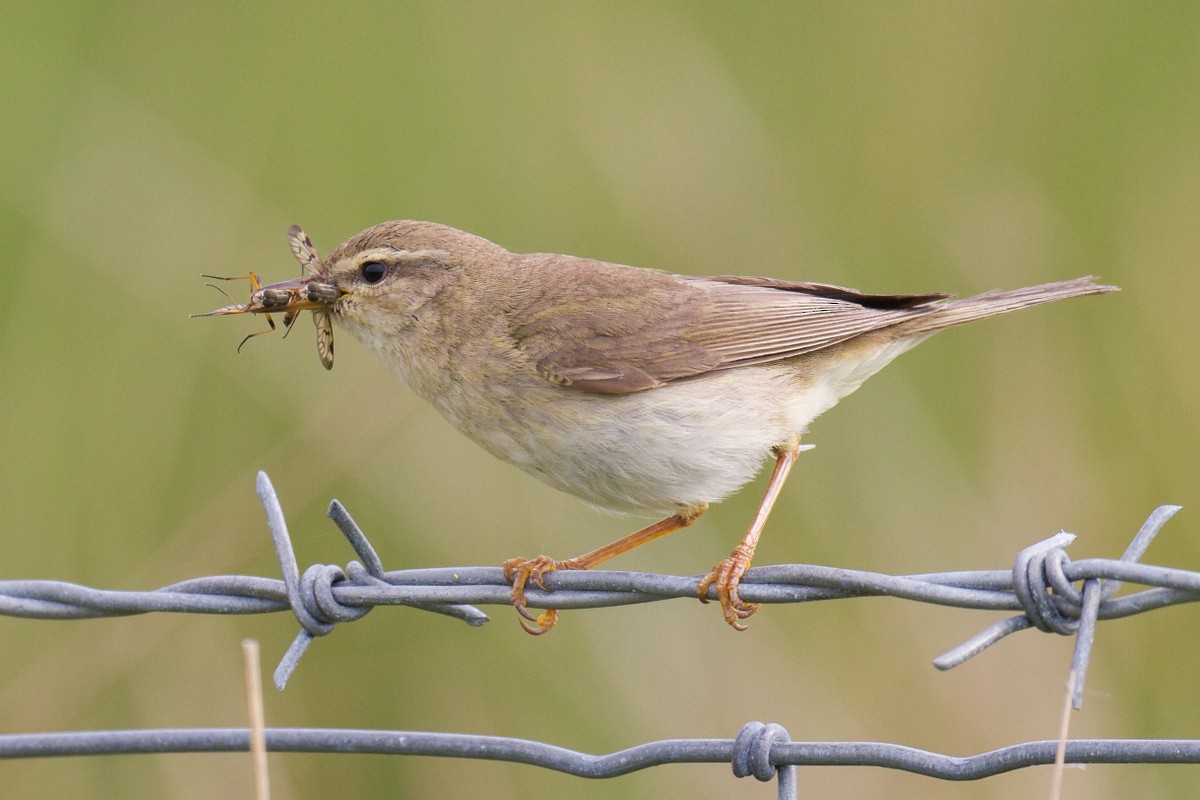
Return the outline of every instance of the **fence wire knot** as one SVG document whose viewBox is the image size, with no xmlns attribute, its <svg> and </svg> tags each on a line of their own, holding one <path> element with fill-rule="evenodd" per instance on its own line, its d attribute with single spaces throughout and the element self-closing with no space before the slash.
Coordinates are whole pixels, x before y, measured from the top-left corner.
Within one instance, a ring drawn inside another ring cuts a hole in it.
<svg viewBox="0 0 1200 800">
<path fill-rule="evenodd" d="M 333 584 L 347 581 L 347 571 L 336 565 L 314 564 L 306 569 L 300 579 L 298 590 L 294 598 L 293 610 L 297 619 L 305 630 L 312 636 L 320 636 L 330 633 L 337 623 L 356 620 L 368 613 L 371 608 L 350 606 L 339 603 L 332 590 Z M 359 583 L 363 577 L 369 578 L 364 568 L 357 562 L 351 562 L 346 568 L 351 573 L 350 582 Z"/>
<path fill-rule="evenodd" d="M 792 742 L 788 731 L 780 724 L 751 721 L 742 726 L 734 741 L 731 761 L 734 775 L 740 778 L 752 775 L 760 781 L 767 782 L 775 778 L 778 772 L 779 782 L 779 799 L 784 800 L 795 797 L 795 766 L 784 764 L 778 766 L 772 756 L 772 750 L 776 744 L 786 744 Z"/>
<path fill-rule="evenodd" d="M 1076 537 L 1072 534 L 1061 532 L 1051 538 L 1028 547 L 1018 553 L 1013 566 L 1013 590 L 1028 620 L 1039 630 L 1064 635 L 1074 634 L 1079 629 L 1079 615 L 1082 604 L 1082 595 L 1064 574 L 1064 566 L 1071 561 L 1064 550 Z"/>
<path fill-rule="evenodd" d="M 771 749 L 776 742 L 790 742 L 790 736 L 784 727 L 776 723 L 767 724 L 757 721 L 752 721 L 745 724 L 738 733 L 734 743 L 732 762 L 733 773 L 738 778 L 752 775 L 759 780 L 764 782 L 772 780 L 776 774 L 776 766 L 771 759 Z"/>
</svg>

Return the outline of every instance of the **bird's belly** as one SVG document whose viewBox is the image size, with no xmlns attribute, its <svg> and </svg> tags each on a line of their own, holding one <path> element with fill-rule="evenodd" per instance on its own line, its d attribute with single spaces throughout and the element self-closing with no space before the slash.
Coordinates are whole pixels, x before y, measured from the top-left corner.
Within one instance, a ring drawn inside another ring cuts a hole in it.
<svg viewBox="0 0 1200 800">
<path fill-rule="evenodd" d="M 776 366 L 765 366 L 707 375 L 701 380 L 681 381 L 656 389 L 625 395 L 598 395 L 546 385 L 533 399 L 527 390 L 517 403 L 492 403 L 491 407 L 507 409 L 481 424 L 478 419 L 464 426 L 452 409 L 442 410 L 451 421 L 494 455 L 512 463 L 550 485 L 605 510 L 622 513 L 667 514 L 724 498 L 753 478 L 773 449 L 799 435 L 813 417 L 837 400 L 797 390 L 794 371 Z"/>
</svg>

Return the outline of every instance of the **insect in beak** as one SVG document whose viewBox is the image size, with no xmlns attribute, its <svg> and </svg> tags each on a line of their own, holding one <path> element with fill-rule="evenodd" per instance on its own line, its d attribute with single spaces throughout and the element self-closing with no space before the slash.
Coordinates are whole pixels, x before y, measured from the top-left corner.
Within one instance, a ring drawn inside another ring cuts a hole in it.
<svg viewBox="0 0 1200 800">
<path fill-rule="evenodd" d="M 251 287 L 250 303 L 225 306 L 206 313 L 191 315 L 197 317 L 248 314 L 261 314 L 266 317 L 268 328 L 248 334 L 238 346 L 238 351 L 251 338 L 274 331 L 277 327 L 271 314 L 283 313 L 285 331 L 289 332 L 299 312 L 312 310 L 318 333 L 318 354 L 325 369 L 331 369 L 333 362 L 332 329 L 329 308 L 350 292 L 325 282 L 313 275 L 306 275 L 289 280 L 263 286 L 254 272 L 246 276 L 228 277 L 205 275 L 201 277 L 217 280 L 249 280 Z"/>
<path fill-rule="evenodd" d="M 244 304 L 232 304 L 194 317 L 245 314 L 264 314 L 270 327 L 247 335 L 238 346 L 238 352 L 248 339 L 276 330 L 271 313 L 284 313 L 285 339 L 300 311 L 312 311 L 317 333 L 318 355 L 323 366 L 328 370 L 333 366 L 333 338 L 330 308 L 350 292 L 327 282 L 328 272 L 310 239 L 299 226 L 292 225 L 287 234 L 290 249 L 304 271 L 303 275 L 294 279 L 263 286 L 255 273 L 233 278 L 207 275 L 201 276 L 217 280 L 249 280 L 251 287 L 250 303 Z"/>
</svg>

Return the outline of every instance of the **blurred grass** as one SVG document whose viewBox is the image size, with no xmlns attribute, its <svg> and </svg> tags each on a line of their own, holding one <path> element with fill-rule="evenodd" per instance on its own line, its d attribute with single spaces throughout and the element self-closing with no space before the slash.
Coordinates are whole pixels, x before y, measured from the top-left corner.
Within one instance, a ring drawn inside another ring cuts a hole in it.
<svg viewBox="0 0 1200 800">
<path fill-rule="evenodd" d="M 616 537 L 632 524 L 595 514 L 486 456 L 444 424 L 344 335 L 333 373 L 319 369 L 307 326 L 233 350 L 252 322 L 185 318 L 223 303 L 198 273 L 291 275 L 282 231 L 298 221 L 325 252 L 361 228 L 389 218 L 438 219 L 519 249 L 568 252 L 697 274 L 729 272 L 831 281 L 875 291 L 981 291 L 1094 273 L 1125 288 L 1121 295 L 1066 304 L 935 337 L 820 421 L 760 549 L 759 563 L 800 560 L 897 571 L 1001 566 L 1018 548 L 1063 526 L 1082 535 L 1073 555 L 1117 555 L 1150 508 L 1171 501 L 1189 506 L 1150 553 L 1160 563 L 1195 567 L 1200 337 L 1194 311 L 1200 250 L 1200 14 L 1191 4 L 1009 3 L 755 7 L 714 3 L 292 6 L 43 3 L 7 9 L 0 37 L 0 247 L 0 454 L 0 496 L 8 539 L 4 577 L 55 577 L 115 588 L 148 588 L 199 574 L 276 571 L 252 488 L 255 469 L 267 468 L 283 498 L 303 562 L 348 559 L 321 511 L 336 494 L 373 536 L 389 567 L 497 562 L 516 553 L 570 556 Z M 530 641 L 503 609 L 479 632 L 403 610 L 379 613 L 316 644 L 286 694 L 267 698 L 268 724 L 430 729 L 523 736 L 598 752 L 671 736 L 731 736 L 746 719 L 781 721 L 797 739 L 880 739 L 962 754 L 1052 734 L 1071 643 L 1027 635 L 950 674 L 935 674 L 927 660 L 984 623 L 968 614 L 879 601 L 765 610 L 740 637 L 699 604 L 568 614 L 554 635 Z M 268 660 L 285 649 L 295 626 L 279 619 L 152 618 L 75 624 L 1 621 L 0 714 L 6 731 L 242 724 L 238 640 L 258 636 Z M 671 768 L 597 784 L 505 765 L 354 757 L 272 756 L 276 795 L 526 796 L 769 796 L 717 767 Z M 1192 609 L 1103 626 L 1076 736 L 1195 737 L 1191 639 L 1168 626 L 1194 624 Z M 5 764 L 2 797 L 121 796 L 134 784 L 148 794 L 185 798 L 248 794 L 250 769 L 242 758 L 187 756 Z M 994 798 L 1046 791 L 1042 770 L 954 787 L 876 770 L 804 771 L 808 794 Z M 730 549 L 756 504 L 761 481 L 696 525 L 613 566 L 699 573 Z M 1067 774 L 1074 797 L 1176 797 L 1194 788 L 1194 769 L 1109 767 Z"/>
</svg>

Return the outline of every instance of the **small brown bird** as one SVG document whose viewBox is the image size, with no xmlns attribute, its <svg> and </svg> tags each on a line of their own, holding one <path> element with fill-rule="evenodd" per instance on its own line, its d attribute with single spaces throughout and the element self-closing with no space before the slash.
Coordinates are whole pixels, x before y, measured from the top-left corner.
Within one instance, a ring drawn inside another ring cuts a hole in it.
<svg viewBox="0 0 1200 800">
<path fill-rule="evenodd" d="M 942 329 L 1052 301 L 1117 290 L 1085 278 L 952 300 L 945 294 L 875 295 L 833 285 L 739 276 L 693 277 L 557 254 L 517 254 L 472 234 L 430 222 L 392 220 L 360 232 L 322 261 L 305 233 L 293 225 L 288 240 L 307 274 L 297 279 L 253 289 L 250 304 L 227 306 L 209 314 L 282 313 L 289 329 L 299 311 L 313 310 L 322 364 L 333 366 L 331 318 L 358 338 L 458 429 L 494 455 L 598 508 L 616 512 L 664 515 L 664 519 L 600 549 L 566 560 L 513 558 L 503 564 L 523 627 L 534 635 L 548 631 L 557 621 L 553 608 L 535 617 L 525 606 L 525 587 L 556 569 L 587 569 L 694 522 L 708 507 L 751 481 L 769 456 L 776 462 L 765 496 L 742 542 L 696 586 L 701 601 L 713 590 L 727 622 L 738 630 L 758 606 L 740 600 L 737 589 L 810 422 L 901 353 Z"/>
</svg>

